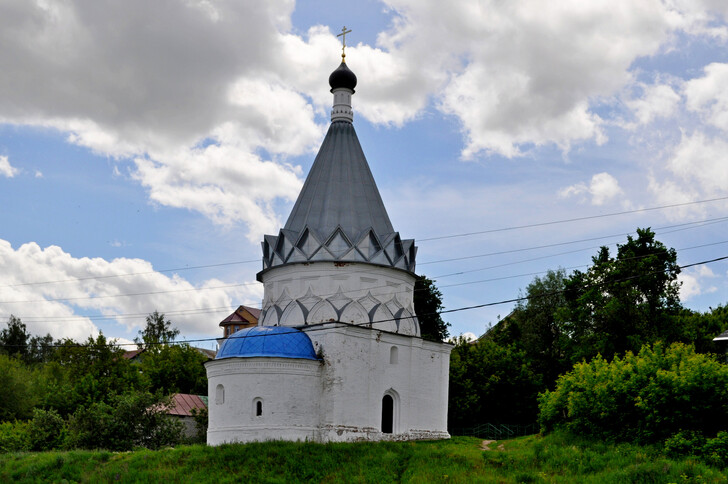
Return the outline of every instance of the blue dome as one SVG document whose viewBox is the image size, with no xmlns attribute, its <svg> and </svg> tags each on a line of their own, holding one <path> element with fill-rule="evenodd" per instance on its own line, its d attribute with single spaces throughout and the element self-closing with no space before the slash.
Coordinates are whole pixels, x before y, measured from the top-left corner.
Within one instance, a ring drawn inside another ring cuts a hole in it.
<svg viewBox="0 0 728 484">
<path fill-rule="evenodd" d="M 277 326 L 255 326 L 237 331 L 224 340 L 217 354 L 216 359 L 236 357 L 280 357 L 285 358 L 318 359 L 309 336 L 296 328 Z"/>
</svg>

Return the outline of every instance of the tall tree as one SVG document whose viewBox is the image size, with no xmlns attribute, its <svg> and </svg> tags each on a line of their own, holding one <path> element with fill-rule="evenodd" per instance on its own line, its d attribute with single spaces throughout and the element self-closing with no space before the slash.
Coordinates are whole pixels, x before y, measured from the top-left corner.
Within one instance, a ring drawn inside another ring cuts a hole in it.
<svg viewBox="0 0 728 484">
<path fill-rule="evenodd" d="M 47 395 L 45 406 L 56 409 L 62 415 L 71 414 L 78 405 L 88 405 L 95 402 L 108 402 L 112 396 L 141 389 L 139 372 L 123 356 L 124 351 L 110 342 L 101 333 L 95 338 L 89 337 L 85 344 L 80 344 L 70 339 L 63 340 L 54 353 L 49 369 L 59 368 L 50 384 L 56 389 Z"/>
<path fill-rule="evenodd" d="M 26 325 L 21 320 L 13 315 L 10 315 L 6 328 L 0 331 L 0 350 L 9 355 L 17 357 L 26 360 L 28 353 L 28 341 L 31 335 L 27 332 Z"/>
<path fill-rule="evenodd" d="M 432 341 L 443 342 L 449 335 L 448 327 L 451 325 L 444 321 L 439 313 L 443 309 L 442 300 L 442 294 L 436 286 L 433 281 L 424 276 L 417 276 L 414 291 L 414 308 L 420 324 L 421 334 L 422 338 Z"/>
<path fill-rule="evenodd" d="M 637 238 L 628 237 L 627 243 L 618 245 L 616 257 L 611 257 L 608 247 L 603 247 L 593 259 L 593 265 L 585 272 L 575 271 L 566 284 L 565 298 L 566 305 L 559 315 L 565 331 L 569 334 L 573 342 L 575 361 L 590 358 L 599 353 L 606 358 L 629 351 L 638 351 L 643 344 L 659 340 L 670 342 L 679 338 L 680 330 L 675 323 L 675 317 L 680 311 L 677 255 L 675 249 L 669 249 L 655 239 L 655 233 L 648 229 L 637 229 Z"/>
<path fill-rule="evenodd" d="M 146 325 L 144 329 L 139 331 L 138 335 L 134 340 L 140 349 L 154 350 L 163 345 L 173 342 L 180 333 L 178 329 L 172 327 L 171 321 L 165 318 L 165 314 L 155 311 L 146 317 Z"/>
<path fill-rule="evenodd" d="M 565 305 L 564 289 L 567 281 L 566 272 L 562 269 L 555 271 L 549 271 L 542 277 L 537 277 L 526 287 L 526 298 L 518 303 L 511 317 L 519 325 L 520 339 L 516 344 L 524 349 L 531 360 L 535 371 L 544 376 L 544 381 L 551 385 L 560 374 L 571 367 L 570 349 L 571 345 L 569 338 L 557 317 L 558 310 Z"/>
</svg>

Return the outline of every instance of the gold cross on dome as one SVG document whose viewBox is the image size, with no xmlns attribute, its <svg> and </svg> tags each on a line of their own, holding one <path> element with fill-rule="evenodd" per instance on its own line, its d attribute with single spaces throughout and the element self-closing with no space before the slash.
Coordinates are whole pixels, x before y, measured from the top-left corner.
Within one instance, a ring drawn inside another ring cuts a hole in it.
<svg viewBox="0 0 728 484">
<path fill-rule="evenodd" d="M 342 29 L 341 33 L 336 36 L 338 37 L 342 37 L 342 62 L 346 61 L 345 60 L 345 46 L 346 48 L 345 38 L 346 34 L 351 33 L 351 30 L 346 30 L 348 29 L 344 26 Z"/>
</svg>

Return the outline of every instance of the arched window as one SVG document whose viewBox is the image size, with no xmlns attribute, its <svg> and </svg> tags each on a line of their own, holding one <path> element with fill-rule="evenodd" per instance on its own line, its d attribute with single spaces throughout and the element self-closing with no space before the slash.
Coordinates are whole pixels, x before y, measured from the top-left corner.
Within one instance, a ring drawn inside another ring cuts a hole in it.
<svg viewBox="0 0 728 484">
<path fill-rule="evenodd" d="M 215 400 L 216 405 L 220 405 L 224 403 L 224 388 L 222 384 L 218 384 L 216 387 Z"/>
<path fill-rule="evenodd" d="M 394 400 L 392 396 L 388 394 L 385 394 L 382 400 L 382 411 L 381 432 L 389 434 L 393 433 L 394 421 Z"/>
<path fill-rule="evenodd" d="M 256 398 L 253 400 L 253 404 L 252 413 L 254 416 L 259 418 L 263 416 L 263 402 L 261 398 Z"/>
<path fill-rule="evenodd" d="M 398 362 L 398 349 L 395 345 L 390 348 L 390 364 L 397 364 Z"/>
</svg>

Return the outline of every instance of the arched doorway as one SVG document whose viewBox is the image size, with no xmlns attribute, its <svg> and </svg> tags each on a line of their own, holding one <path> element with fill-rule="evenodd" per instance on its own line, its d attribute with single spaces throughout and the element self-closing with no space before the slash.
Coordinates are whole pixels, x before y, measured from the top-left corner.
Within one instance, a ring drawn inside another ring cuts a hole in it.
<svg viewBox="0 0 728 484">
<path fill-rule="evenodd" d="M 382 433 L 386 433 L 389 434 L 393 433 L 394 419 L 394 400 L 392 396 L 388 394 L 384 394 L 382 401 L 382 418 L 381 425 Z"/>
</svg>

